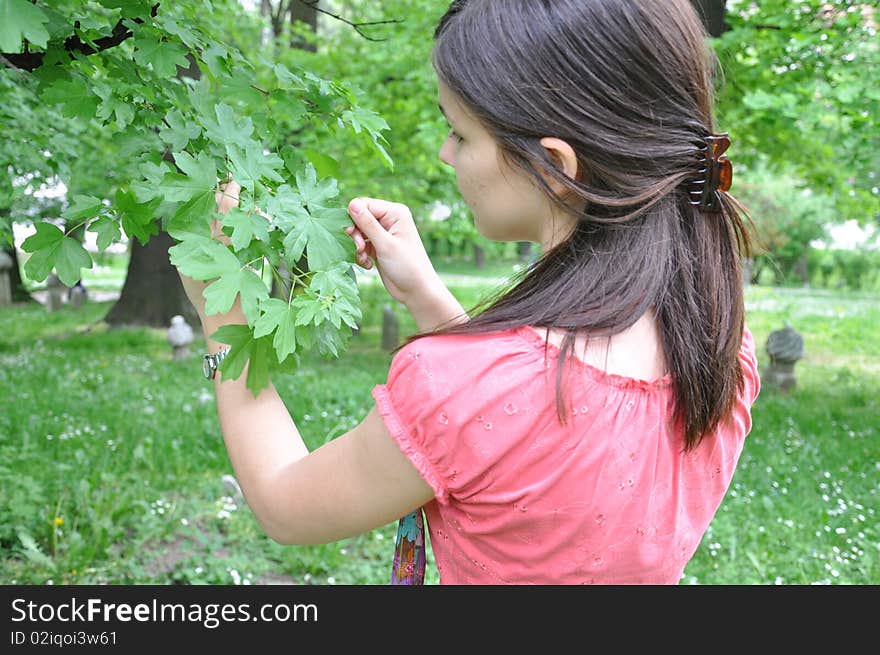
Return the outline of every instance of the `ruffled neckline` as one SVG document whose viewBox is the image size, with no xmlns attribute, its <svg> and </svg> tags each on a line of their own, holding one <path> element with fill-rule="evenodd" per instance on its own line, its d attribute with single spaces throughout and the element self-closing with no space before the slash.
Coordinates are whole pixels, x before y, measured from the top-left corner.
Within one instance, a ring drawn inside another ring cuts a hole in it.
<svg viewBox="0 0 880 655">
<path fill-rule="evenodd" d="M 608 373 L 580 359 L 572 354 L 569 359 L 592 379 L 599 383 L 623 389 L 650 391 L 666 390 L 672 386 L 673 379 L 672 374 L 666 374 L 660 378 L 653 380 L 645 380 L 617 374 Z M 542 351 L 546 346 L 548 354 L 552 356 L 554 361 L 558 361 L 559 348 L 554 344 L 546 340 L 536 331 L 542 329 L 529 326 L 521 326 L 512 331 Z"/>
</svg>

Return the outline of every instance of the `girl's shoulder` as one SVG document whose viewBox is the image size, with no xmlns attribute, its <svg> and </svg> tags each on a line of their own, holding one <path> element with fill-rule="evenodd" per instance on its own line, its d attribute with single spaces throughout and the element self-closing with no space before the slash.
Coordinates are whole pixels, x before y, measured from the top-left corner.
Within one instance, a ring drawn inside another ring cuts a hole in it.
<svg viewBox="0 0 880 655">
<path fill-rule="evenodd" d="M 449 364 L 479 366 L 503 358 L 519 355 L 528 355 L 533 352 L 532 341 L 524 337 L 526 328 L 521 327 L 490 332 L 476 333 L 427 335 L 405 345 L 395 354 L 394 360 L 413 360 L 420 361 L 435 360 Z"/>
</svg>

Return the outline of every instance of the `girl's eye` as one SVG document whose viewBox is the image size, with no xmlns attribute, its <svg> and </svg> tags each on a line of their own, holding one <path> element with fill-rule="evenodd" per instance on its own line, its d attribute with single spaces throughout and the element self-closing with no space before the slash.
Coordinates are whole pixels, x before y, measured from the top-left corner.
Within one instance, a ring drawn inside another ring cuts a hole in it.
<svg viewBox="0 0 880 655">
<path fill-rule="evenodd" d="M 455 141 L 460 143 L 462 141 L 462 137 L 457 134 L 454 130 L 455 129 L 450 129 L 450 131 L 447 137 L 447 138 L 451 138 L 455 139 Z"/>
</svg>

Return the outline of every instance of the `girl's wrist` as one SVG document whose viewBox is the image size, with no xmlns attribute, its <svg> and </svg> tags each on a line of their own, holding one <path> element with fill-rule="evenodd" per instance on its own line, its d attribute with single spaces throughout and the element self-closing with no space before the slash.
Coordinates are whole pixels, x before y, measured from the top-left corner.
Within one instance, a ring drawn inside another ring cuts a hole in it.
<svg viewBox="0 0 880 655">
<path fill-rule="evenodd" d="M 207 341 L 216 331 L 225 326 L 230 325 L 246 325 L 248 322 L 238 302 L 232 308 L 228 313 L 211 315 L 201 314 L 200 317 L 204 335 Z"/>
</svg>

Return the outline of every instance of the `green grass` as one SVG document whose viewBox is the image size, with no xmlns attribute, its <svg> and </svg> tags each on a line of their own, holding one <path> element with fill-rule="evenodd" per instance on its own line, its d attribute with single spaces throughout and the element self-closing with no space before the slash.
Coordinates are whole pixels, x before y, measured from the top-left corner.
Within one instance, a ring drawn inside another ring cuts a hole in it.
<svg viewBox="0 0 880 655">
<path fill-rule="evenodd" d="M 232 473 L 220 436 L 212 389 L 201 376 L 198 358 L 204 342 L 193 343 L 191 360 L 173 361 L 162 330 L 140 329 L 107 330 L 100 321 L 111 305 L 91 302 L 78 311 L 66 307 L 51 315 L 38 305 L 0 309 L 0 396 L 4 399 L 0 433 L 0 578 L 6 584 L 286 583 L 309 584 L 388 584 L 395 523 L 345 541 L 314 547 L 279 546 L 265 536 L 244 504 L 235 501 L 222 476 Z M 789 322 L 805 337 L 806 356 L 797 366 L 798 388 L 788 395 L 764 388 L 754 409 L 754 425 L 728 496 L 685 574 L 683 584 L 880 584 L 880 532 L 876 510 L 880 488 L 880 443 L 877 424 L 880 377 L 880 302 L 872 296 L 752 287 L 747 291 L 749 323 L 757 341 L 762 366 L 766 360 L 763 346 L 769 333 Z M 306 354 L 300 372 L 274 381 L 311 449 L 353 427 L 370 410 L 372 386 L 385 381 L 391 356 L 380 348 L 382 305 L 390 305 L 401 320 L 401 336 L 415 331 L 414 321 L 377 283 L 363 282 L 364 327 L 339 361 Z M 452 288 L 467 310 L 487 288 L 476 283 Z M 439 581 L 429 559 L 428 584 Z M 467 266 L 445 272 L 466 275 Z M 494 270 L 479 273 L 491 278 L 499 274 Z"/>
</svg>

